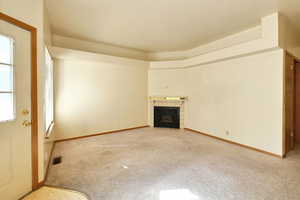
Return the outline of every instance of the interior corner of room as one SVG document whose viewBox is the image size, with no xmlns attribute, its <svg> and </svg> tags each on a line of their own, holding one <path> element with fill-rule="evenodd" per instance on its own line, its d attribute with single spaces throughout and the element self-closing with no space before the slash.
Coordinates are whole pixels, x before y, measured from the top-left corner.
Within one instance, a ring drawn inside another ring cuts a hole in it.
<svg viewBox="0 0 300 200">
<path fill-rule="evenodd" d="M 120 27 L 130 29 L 123 24 L 112 27 L 112 37 L 119 43 L 103 42 L 79 36 L 63 28 L 69 21 L 62 20 L 62 8 L 58 9 L 50 0 L 42 1 L 28 0 L 24 1 L 8 0 L 0 0 L 0 48 L 7 44 L 7 55 L 0 55 L 0 154 L 4 159 L 0 161 L 0 197 L 9 200 L 18 199 L 46 185 L 53 158 L 61 155 L 54 150 L 64 150 L 68 147 L 74 151 L 72 157 L 80 156 L 80 141 L 91 142 L 94 149 L 103 148 L 101 154 L 106 160 L 111 154 L 111 160 L 116 157 L 124 162 L 121 170 L 128 169 L 126 162 L 131 162 L 131 156 L 120 150 L 127 145 L 132 145 L 129 150 L 133 158 L 141 152 L 148 152 L 161 146 L 151 145 L 140 135 L 144 134 L 155 142 L 164 141 L 166 145 L 181 142 L 191 143 L 191 147 L 179 146 L 184 153 L 186 148 L 204 148 L 209 143 L 217 151 L 222 152 L 222 148 L 227 149 L 228 163 L 231 158 L 228 154 L 245 155 L 255 159 L 259 157 L 279 165 L 273 158 L 280 160 L 294 155 L 300 142 L 300 46 L 300 34 L 299 27 L 287 12 L 279 10 L 257 17 L 248 24 L 225 35 L 218 33 L 212 39 L 189 48 L 166 49 L 172 45 L 167 42 L 157 46 L 157 52 L 149 41 L 138 43 L 132 35 L 128 35 L 128 43 L 115 33 Z M 81 0 L 73 4 L 67 0 L 63 0 L 62 5 L 70 15 L 80 4 Z M 154 156 L 149 170 L 154 173 L 161 172 L 152 164 L 158 162 Z M 79 189 L 67 181 L 66 188 L 71 189 Z M 144 145 L 145 149 L 135 152 L 130 150 Z M 72 23 L 75 32 L 83 27 Z M 108 37 L 108 32 L 99 28 L 99 32 Z M 113 171 L 111 176 L 127 172 Z M 134 16 L 127 13 L 127 18 L 133 20 Z M 81 32 L 94 34 L 92 29 Z M 146 33 L 151 28 L 145 28 L 141 32 Z M 155 140 L 154 132 L 161 135 Z M 147 44 L 149 48 L 137 48 Z M 140 26 L 140 22 L 134 21 L 136 26 Z M 226 173 L 226 167 L 219 173 Z M 145 33 L 140 40 L 147 38 Z M 110 149 L 113 140 L 115 147 Z M 75 7 L 68 7 L 68 2 Z M 83 168 L 92 164 L 88 162 Z M 117 20 L 111 17 L 106 20 Z M 51 183 L 55 184 L 55 176 Z M 166 200 L 161 197 L 156 200 Z M 253 151 L 258 154 L 247 153 Z M 9 59 L 5 59 L 9 53 Z"/>
</svg>

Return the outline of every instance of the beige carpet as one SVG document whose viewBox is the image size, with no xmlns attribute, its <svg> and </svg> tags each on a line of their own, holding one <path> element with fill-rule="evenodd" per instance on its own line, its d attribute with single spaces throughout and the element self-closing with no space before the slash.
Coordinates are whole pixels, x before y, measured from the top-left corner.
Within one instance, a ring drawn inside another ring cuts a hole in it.
<svg viewBox="0 0 300 200">
<path fill-rule="evenodd" d="M 63 161 L 60 165 L 51 166 L 46 184 L 61 187 L 73 189 L 85 193 L 93 200 L 299 200 L 300 194 L 300 153 L 299 149 L 284 160 L 220 141 L 184 130 L 144 128 L 130 131 L 58 143 L 54 152 L 54 156 L 61 155 Z"/>
<path fill-rule="evenodd" d="M 75 191 L 63 189 L 56 188 L 44 186 L 44 187 L 41 188 L 33 192 L 24 198 L 23 200 L 88 200 L 88 198 L 83 194 Z"/>
</svg>

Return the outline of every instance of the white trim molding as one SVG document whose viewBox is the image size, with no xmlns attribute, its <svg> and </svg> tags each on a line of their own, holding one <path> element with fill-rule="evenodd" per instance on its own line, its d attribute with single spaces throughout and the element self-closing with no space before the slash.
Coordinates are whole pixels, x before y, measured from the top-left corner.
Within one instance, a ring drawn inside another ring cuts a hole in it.
<svg viewBox="0 0 300 200">
<path fill-rule="evenodd" d="M 94 53 L 83 51 L 58 47 L 53 46 L 49 49 L 51 53 L 52 56 L 57 59 L 62 59 L 66 60 L 70 59 L 75 60 L 84 60 L 109 63 L 124 65 L 135 66 L 147 67 L 149 66 L 149 62 L 141 60 L 121 57 L 108 55 L 98 53 Z"/>
<path fill-rule="evenodd" d="M 147 60 L 148 56 L 146 52 L 140 50 L 132 49 L 104 43 L 98 42 L 93 42 L 67 37 L 54 34 L 52 38 L 54 46 L 71 49 L 91 52 L 94 53 L 110 55 L 121 57 L 131 58 L 136 59 L 143 60 Z"/>
</svg>

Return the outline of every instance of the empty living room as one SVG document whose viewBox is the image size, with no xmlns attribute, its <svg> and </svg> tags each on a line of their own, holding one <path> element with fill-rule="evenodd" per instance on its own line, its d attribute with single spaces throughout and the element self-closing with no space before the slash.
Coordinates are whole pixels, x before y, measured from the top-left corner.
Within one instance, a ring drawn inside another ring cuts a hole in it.
<svg viewBox="0 0 300 200">
<path fill-rule="evenodd" d="M 0 0 L 0 200 L 300 200 L 300 0 L 133 0 L 127 1 L 111 0 Z"/>
</svg>

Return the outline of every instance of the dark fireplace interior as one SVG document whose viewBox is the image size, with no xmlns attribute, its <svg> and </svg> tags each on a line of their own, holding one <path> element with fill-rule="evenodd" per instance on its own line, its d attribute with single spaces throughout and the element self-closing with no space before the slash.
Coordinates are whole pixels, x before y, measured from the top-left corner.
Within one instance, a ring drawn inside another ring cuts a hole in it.
<svg viewBox="0 0 300 200">
<path fill-rule="evenodd" d="M 163 107 L 155 106 L 154 109 L 154 127 L 175 128 L 180 128 L 180 107 Z"/>
</svg>

